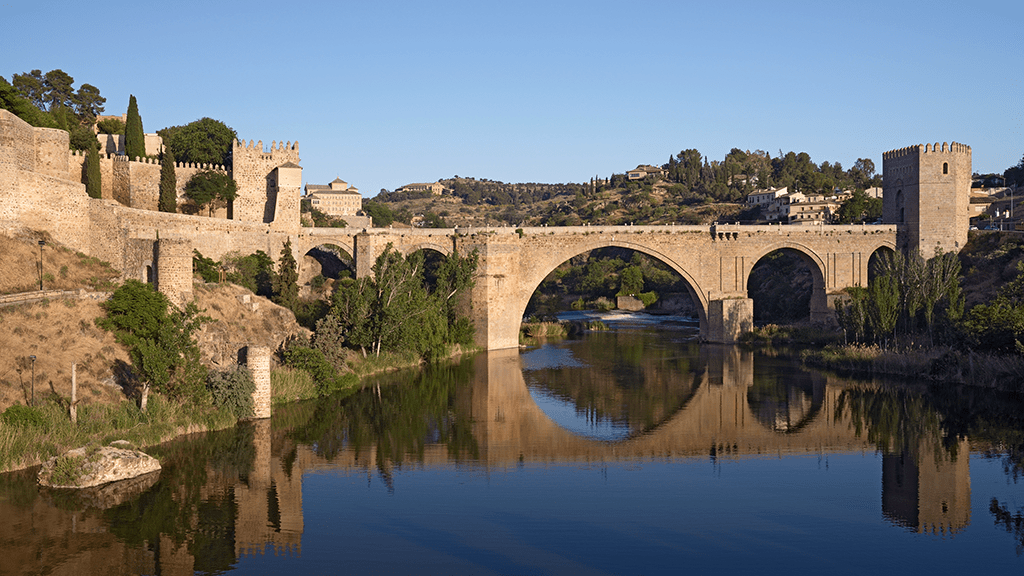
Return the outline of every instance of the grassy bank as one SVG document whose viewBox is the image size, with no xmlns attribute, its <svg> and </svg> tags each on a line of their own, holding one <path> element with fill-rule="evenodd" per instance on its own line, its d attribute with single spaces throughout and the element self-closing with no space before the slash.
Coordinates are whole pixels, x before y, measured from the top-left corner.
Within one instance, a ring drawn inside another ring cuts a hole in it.
<svg viewBox="0 0 1024 576">
<path fill-rule="evenodd" d="M 986 354 L 940 347 L 900 350 L 887 350 L 874 345 L 830 345 L 822 349 L 802 351 L 801 358 L 805 365 L 846 374 L 918 378 L 941 382 L 979 386 L 1005 390 L 1024 391 L 1024 356 Z"/>
<path fill-rule="evenodd" d="M 585 331 L 600 331 L 609 329 L 603 322 L 597 319 L 589 321 L 533 322 L 521 323 L 519 334 L 519 342 L 521 346 L 535 346 L 550 338 L 555 339 L 571 337 Z"/>
<path fill-rule="evenodd" d="M 37 406 L 20 406 L 5 411 L 0 420 L 0 471 L 4 472 L 37 465 L 70 449 L 90 445 L 105 445 L 115 440 L 124 439 L 138 446 L 152 446 L 186 433 L 225 428 L 234 424 L 237 418 L 228 410 L 207 409 L 199 410 L 166 400 L 158 394 L 151 394 L 148 412 L 142 413 L 134 402 L 126 401 L 114 404 L 96 403 L 78 406 L 77 424 L 70 422 L 67 399 L 51 396 L 41 400 Z"/>
</svg>

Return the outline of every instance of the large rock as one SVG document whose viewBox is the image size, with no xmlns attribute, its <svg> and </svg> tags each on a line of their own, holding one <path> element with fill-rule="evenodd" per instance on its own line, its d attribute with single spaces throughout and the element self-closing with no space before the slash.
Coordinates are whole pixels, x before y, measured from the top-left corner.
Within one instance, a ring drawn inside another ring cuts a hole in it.
<svg viewBox="0 0 1024 576">
<path fill-rule="evenodd" d="M 132 478 L 160 470 L 160 464 L 156 459 L 142 452 L 124 447 L 106 446 L 98 448 L 78 448 L 51 459 L 42 466 L 38 475 L 38 481 L 41 486 L 56 488 L 86 488 Z"/>
</svg>

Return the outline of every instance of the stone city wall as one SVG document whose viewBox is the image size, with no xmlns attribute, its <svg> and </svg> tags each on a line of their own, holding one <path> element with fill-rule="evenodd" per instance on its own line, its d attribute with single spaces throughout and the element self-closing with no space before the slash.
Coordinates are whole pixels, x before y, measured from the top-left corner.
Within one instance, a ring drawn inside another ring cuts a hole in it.
<svg viewBox="0 0 1024 576">
<path fill-rule="evenodd" d="M 122 156 L 110 155 L 101 155 L 99 162 L 100 166 L 102 197 L 116 200 L 126 206 L 148 210 L 158 210 L 159 185 L 161 165 L 157 160 L 148 158 L 135 161 Z M 185 196 L 185 186 L 194 175 L 201 171 L 213 171 L 226 174 L 230 172 L 222 165 L 175 162 L 176 194 L 178 207 L 190 203 Z M 85 182 L 84 166 L 86 155 L 85 151 L 70 151 L 67 179 L 77 182 Z M 227 209 L 220 209 L 215 212 L 215 217 L 226 217 Z"/>
</svg>

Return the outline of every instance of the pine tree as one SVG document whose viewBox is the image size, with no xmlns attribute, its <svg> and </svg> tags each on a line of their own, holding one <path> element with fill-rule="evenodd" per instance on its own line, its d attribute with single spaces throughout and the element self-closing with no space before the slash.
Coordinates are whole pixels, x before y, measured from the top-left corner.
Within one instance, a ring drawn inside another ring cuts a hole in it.
<svg viewBox="0 0 1024 576">
<path fill-rule="evenodd" d="M 169 148 L 165 150 L 161 166 L 158 207 L 159 211 L 173 213 L 177 211 L 176 177 L 175 170 L 175 159 L 172 151 Z"/>
<path fill-rule="evenodd" d="M 98 152 L 98 143 L 94 141 L 92 146 L 88 149 L 85 160 L 86 192 L 92 198 L 101 198 L 102 194 L 101 175 Z"/>
<path fill-rule="evenodd" d="M 125 152 L 129 159 L 142 158 L 146 156 L 145 149 L 145 138 L 141 116 L 139 115 L 137 103 L 135 96 L 130 94 L 130 98 L 125 127 Z"/>
</svg>

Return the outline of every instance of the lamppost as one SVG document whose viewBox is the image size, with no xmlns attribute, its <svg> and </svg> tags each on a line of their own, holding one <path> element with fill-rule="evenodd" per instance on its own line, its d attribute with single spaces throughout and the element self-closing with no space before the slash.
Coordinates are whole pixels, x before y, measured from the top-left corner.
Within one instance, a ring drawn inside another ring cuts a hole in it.
<svg viewBox="0 0 1024 576">
<path fill-rule="evenodd" d="M 43 247 L 45 244 L 45 240 L 38 240 L 39 250 L 39 290 L 42 291 L 43 289 L 43 262 L 42 257 L 43 251 Z"/>
<path fill-rule="evenodd" d="M 34 406 L 34 377 L 35 373 L 34 368 L 36 359 L 36 355 L 30 355 L 29 358 L 31 360 L 32 366 L 31 364 L 32 369 L 31 388 L 31 405 Z"/>
</svg>

